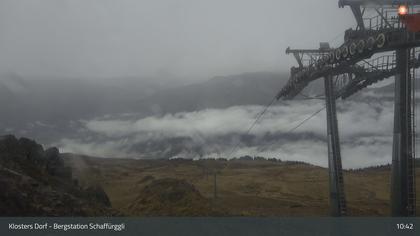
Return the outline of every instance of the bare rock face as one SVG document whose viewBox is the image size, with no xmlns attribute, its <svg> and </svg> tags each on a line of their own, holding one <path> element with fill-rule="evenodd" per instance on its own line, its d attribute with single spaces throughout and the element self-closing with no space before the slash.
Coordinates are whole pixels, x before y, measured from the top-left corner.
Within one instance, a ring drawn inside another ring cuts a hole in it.
<svg viewBox="0 0 420 236">
<path fill-rule="evenodd" d="M 60 156 L 59 150 L 56 148 L 50 148 L 44 151 L 44 148 L 39 144 L 32 140 L 25 138 L 16 139 L 13 135 L 0 136 L 0 164 L 4 167 L 12 169 L 16 171 L 33 173 L 34 172 L 42 172 L 53 176 L 57 176 L 62 178 L 71 179 L 71 169 L 65 166 L 63 160 Z"/>
<path fill-rule="evenodd" d="M 1 136 L 0 139 L 0 164 L 10 166 L 25 159 L 25 155 L 21 149 L 18 141 L 14 136 L 10 135 L 5 135 L 7 136 Z"/>
<path fill-rule="evenodd" d="M 45 164 L 46 160 L 44 150 L 42 146 L 34 141 L 26 138 L 20 138 L 18 141 L 18 146 L 21 151 L 26 158 L 28 160 L 40 166 L 46 165 Z"/>
<path fill-rule="evenodd" d="M 46 165 L 46 169 L 47 173 L 51 175 L 56 176 L 63 178 L 70 179 L 72 178 L 72 175 L 71 168 L 64 165 L 64 161 L 61 157 L 58 149 L 54 147 L 50 148 L 45 151 L 45 157 L 47 161 Z"/>
<path fill-rule="evenodd" d="M 110 202 L 105 192 L 98 186 L 86 190 L 79 187 L 72 179 L 72 173 L 70 168 L 66 166 L 57 148 L 50 148 L 46 150 L 39 144 L 32 140 L 24 138 L 16 139 L 13 135 L 0 136 L 0 216 L 107 216 L 118 215 L 118 213 L 110 208 Z"/>
</svg>

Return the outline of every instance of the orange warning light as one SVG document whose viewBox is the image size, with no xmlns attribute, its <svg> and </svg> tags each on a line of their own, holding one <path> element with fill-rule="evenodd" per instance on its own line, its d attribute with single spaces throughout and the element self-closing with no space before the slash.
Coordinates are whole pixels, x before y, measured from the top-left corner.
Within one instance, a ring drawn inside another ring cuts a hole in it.
<svg viewBox="0 0 420 236">
<path fill-rule="evenodd" d="M 398 14 L 401 15 L 407 15 L 408 13 L 408 7 L 405 5 L 400 5 L 398 9 Z"/>
<path fill-rule="evenodd" d="M 409 9 L 407 5 L 399 5 L 398 10 L 398 14 L 401 21 L 406 27 L 409 32 L 420 32 L 420 13 L 415 13 L 409 14 Z"/>
</svg>

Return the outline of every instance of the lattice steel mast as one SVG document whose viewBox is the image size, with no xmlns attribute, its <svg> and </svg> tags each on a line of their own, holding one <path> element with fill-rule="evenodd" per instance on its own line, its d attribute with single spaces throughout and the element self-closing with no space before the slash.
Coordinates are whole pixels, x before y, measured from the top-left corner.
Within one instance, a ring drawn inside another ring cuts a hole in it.
<svg viewBox="0 0 420 236">
<path fill-rule="evenodd" d="M 290 99 L 297 95 L 311 82 L 320 78 L 324 78 L 327 114 L 328 154 L 329 166 L 331 215 L 336 216 L 346 215 L 346 206 L 344 192 L 344 185 L 342 177 L 341 158 L 335 104 L 336 97 L 344 99 L 360 90 L 383 79 L 395 76 L 395 98 L 391 196 L 391 207 L 393 216 L 415 216 L 415 187 L 414 180 L 415 176 L 414 121 L 414 108 L 413 90 L 414 69 L 420 66 L 418 58 L 419 53 L 413 49 L 420 46 L 420 33 L 408 32 L 405 26 L 400 20 L 397 10 L 400 3 L 412 10 L 420 5 L 420 1 L 416 0 L 408 1 L 382 0 L 339 0 L 339 7 L 349 6 L 355 17 L 357 25 L 356 29 L 346 30 L 344 38 L 344 42 L 340 47 L 333 49 L 323 46 L 317 50 L 292 50 L 288 48 L 286 53 L 293 53 L 300 67 L 292 67 L 290 80 L 280 91 L 277 98 Z M 365 14 L 368 9 L 376 13 L 375 17 L 366 18 Z M 303 60 L 305 55 L 308 60 Z M 366 59 L 373 57 L 370 61 Z"/>
</svg>

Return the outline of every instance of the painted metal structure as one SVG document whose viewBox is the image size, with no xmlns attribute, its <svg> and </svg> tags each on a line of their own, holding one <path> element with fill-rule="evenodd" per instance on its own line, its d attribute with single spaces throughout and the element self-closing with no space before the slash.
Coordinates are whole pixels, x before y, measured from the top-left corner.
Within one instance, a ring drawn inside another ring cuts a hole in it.
<svg viewBox="0 0 420 236">
<path fill-rule="evenodd" d="M 318 79 L 324 78 L 327 119 L 328 151 L 330 198 L 331 216 L 343 216 L 347 214 L 342 168 L 336 110 L 336 98 L 344 99 L 356 93 L 362 89 L 381 80 L 394 76 L 395 80 L 394 130 L 393 141 L 391 195 L 391 211 L 393 216 L 415 216 L 415 159 L 414 88 L 415 69 L 420 66 L 419 53 L 415 48 L 420 46 L 420 32 L 409 32 L 398 15 L 398 7 L 404 3 L 411 13 L 420 10 L 420 1 L 416 0 L 408 1 L 374 0 L 339 0 L 339 7 L 350 7 L 356 20 L 357 25 L 355 29 L 349 29 L 345 31 L 343 44 L 336 48 L 330 48 L 329 43 L 321 43 L 320 48 L 315 50 L 287 49 L 286 54 L 293 54 L 298 63 L 298 67 L 292 67 L 290 79 L 277 95 L 277 99 L 291 99 L 300 94 L 309 83 Z M 366 17 L 366 12 L 374 13 L 374 17 Z"/>
</svg>

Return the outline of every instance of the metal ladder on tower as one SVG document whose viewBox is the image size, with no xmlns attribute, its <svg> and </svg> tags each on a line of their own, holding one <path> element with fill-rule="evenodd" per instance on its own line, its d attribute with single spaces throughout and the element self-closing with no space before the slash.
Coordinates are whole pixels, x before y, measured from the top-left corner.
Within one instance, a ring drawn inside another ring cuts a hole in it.
<svg viewBox="0 0 420 236">
<path fill-rule="evenodd" d="M 346 198 L 345 199 L 344 185 L 342 165 L 341 154 L 339 143 L 339 136 L 337 120 L 337 116 L 334 91 L 336 90 L 333 80 L 332 76 L 324 78 L 325 85 L 326 99 L 327 121 L 328 145 L 328 151 L 330 182 L 330 192 L 331 216 L 343 216 L 347 215 Z"/>
<path fill-rule="evenodd" d="M 341 160 L 337 162 L 337 168 L 338 172 L 337 174 L 338 180 L 338 184 L 339 192 L 342 194 L 339 194 L 339 203 L 341 207 L 340 209 L 341 213 L 343 216 L 347 215 L 347 209 L 345 196 L 344 189 L 343 171 L 342 168 Z"/>
</svg>

